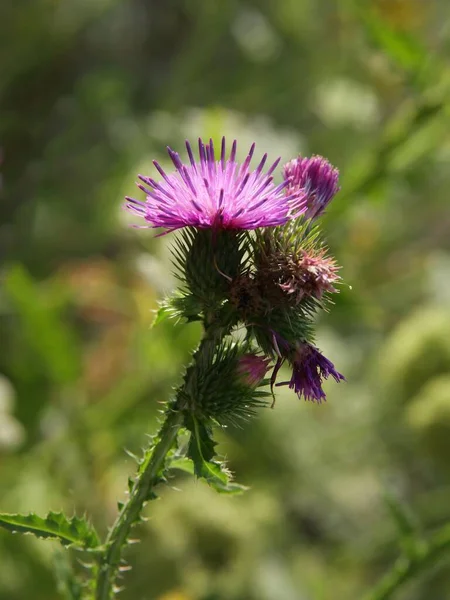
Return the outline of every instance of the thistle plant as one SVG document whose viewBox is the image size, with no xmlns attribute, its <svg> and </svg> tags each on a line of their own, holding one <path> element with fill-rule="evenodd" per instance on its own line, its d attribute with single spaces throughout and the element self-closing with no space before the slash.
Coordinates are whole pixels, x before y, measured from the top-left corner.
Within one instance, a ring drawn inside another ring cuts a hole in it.
<svg viewBox="0 0 450 600">
<path fill-rule="evenodd" d="M 316 345 L 314 334 L 316 313 L 328 307 L 341 282 L 338 266 L 321 239 L 318 220 L 338 191 L 338 172 L 322 157 L 297 157 L 281 170 L 282 183 L 273 182 L 279 159 L 266 170 L 266 153 L 252 171 L 251 164 L 255 148 L 254 143 L 242 164 L 236 160 L 237 145 L 234 141 L 228 154 L 224 137 L 217 155 L 212 141 L 198 141 L 198 159 L 187 141 L 187 163 L 173 150 L 167 150 L 175 170 L 167 172 L 154 160 L 156 175 L 139 175 L 138 187 L 144 198 L 126 197 L 126 209 L 141 220 L 137 227 L 159 228 L 161 235 L 172 234 L 172 261 L 180 285 L 176 291 L 162 302 L 156 319 L 173 318 L 187 322 L 200 321 L 203 327 L 203 336 L 186 369 L 181 384 L 165 405 L 161 427 L 138 462 L 137 474 L 129 480 L 128 500 L 119 504 L 119 513 L 105 540 L 101 543 L 91 524 L 83 518 L 68 519 L 61 514 L 50 513 L 45 519 L 32 515 L 1 515 L 0 524 L 14 531 L 31 532 L 41 537 L 55 537 L 65 545 L 84 549 L 92 557 L 90 574 L 81 585 L 71 585 L 71 598 L 110 600 L 118 590 L 117 579 L 125 560 L 124 554 L 133 527 L 140 523 L 143 506 L 155 497 L 157 486 L 165 482 L 172 468 L 187 468 L 218 491 L 231 494 L 242 491 L 216 453 L 215 428 L 251 418 L 261 408 L 274 406 L 276 388 L 286 385 L 300 398 L 319 404 L 326 400 L 322 382 L 331 376 L 337 383 L 345 379 Z M 290 376 L 283 382 L 280 371 L 284 363 L 290 368 Z"/>
</svg>

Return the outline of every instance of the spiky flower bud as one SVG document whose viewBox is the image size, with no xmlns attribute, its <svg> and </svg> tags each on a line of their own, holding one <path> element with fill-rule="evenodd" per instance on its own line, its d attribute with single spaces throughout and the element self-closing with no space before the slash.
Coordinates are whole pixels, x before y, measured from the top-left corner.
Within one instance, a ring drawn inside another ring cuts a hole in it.
<svg viewBox="0 0 450 600">
<path fill-rule="evenodd" d="M 241 418 L 247 418 L 254 414 L 256 408 L 265 405 L 263 399 L 269 396 L 267 392 L 257 389 L 268 382 L 263 378 L 267 371 L 270 360 L 248 352 L 248 347 L 228 342 L 217 346 L 213 344 L 203 352 L 195 370 L 189 378 L 189 383 L 183 390 L 183 402 L 186 406 L 189 413 L 201 419 L 213 419 L 222 423 L 236 421 Z"/>
<path fill-rule="evenodd" d="M 297 192 L 305 192 L 307 199 L 307 209 L 304 214 L 307 219 L 314 219 L 321 215 L 340 188 L 338 184 L 339 171 L 334 167 L 324 158 L 320 156 L 313 156 L 309 158 L 299 156 L 286 164 L 283 171 L 286 179 L 291 179 L 286 193 L 291 194 Z"/>
<path fill-rule="evenodd" d="M 265 291 L 265 295 L 270 299 L 274 307 L 286 305 L 295 306 L 309 298 L 321 300 L 325 293 L 335 293 L 339 290 L 335 286 L 341 279 L 338 273 L 339 268 L 334 259 L 327 254 L 327 248 L 320 242 L 316 228 L 311 230 L 306 221 L 289 224 L 257 235 L 254 247 L 255 278 L 259 289 Z"/>
<path fill-rule="evenodd" d="M 214 235 L 210 230 L 186 230 L 177 241 L 178 254 L 180 258 L 179 263 L 182 271 L 181 277 L 193 295 L 205 299 L 223 297 L 224 292 L 228 289 L 229 281 L 239 273 L 242 256 L 242 251 L 239 234 L 232 231 L 224 231 Z"/>
<path fill-rule="evenodd" d="M 263 257 L 258 266 L 257 277 L 260 285 L 268 289 L 274 287 L 283 293 L 278 295 L 281 303 L 284 297 L 288 304 L 296 305 L 306 298 L 311 297 L 321 300 L 325 292 L 337 294 L 338 290 L 335 286 L 341 279 L 338 273 L 339 268 L 334 259 L 328 256 L 325 248 L 315 248 L 305 249 L 298 247 L 288 251 L 276 251 Z"/>
<path fill-rule="evenodd" d="M 325 256 L 325 251 L 321 250 L 315 255 L 309 255 L 306 251 L 301 251 L 300 255 L 282 265 L 282 277 L 278 284 L 279 286 L 296 305 L 305 297 L 311 296 L 321 300 L 325 292 L 334 293 L 338 291 L 333 284 L 341 280 L 337 273 L 338 267 L 333 259 Z"/>
<path fill-rule="evenodd" d="M 249 353 L 244 355 L 239 358 L 237 368 L 237 372 L 244 384 L 252 388 L 258 387 L 264 379 L 268 369 L 269 369 L 270 359 Z"/>
<path fill-rule="evenodd" d="M 234 231 L 214 232 L 210 230 L 194 229 L 185 229 L 178 235 L 173 246 L 173 263 L 175 267 L 175 274 L 181 282 L 180 289 L 166 303 L 172 315 L 186 319 L 187 321 L 204 320 L 207 326 L 214 321 L 216 331 L 221 330 L 221 335 L 228 334 L 236 323 L 235 312 L 227 301 L 229 297 L 230 282 L 240 274 L 242 258 L 244 252 L 242 234 Z"/>
</svg>

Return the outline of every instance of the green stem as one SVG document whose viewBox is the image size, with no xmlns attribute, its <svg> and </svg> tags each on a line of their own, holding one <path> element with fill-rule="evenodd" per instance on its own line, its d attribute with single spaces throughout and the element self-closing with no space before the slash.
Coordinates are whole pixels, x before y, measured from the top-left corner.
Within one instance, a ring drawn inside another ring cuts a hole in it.
<svg viewBox="0 0 450 600">
<path fill-rule="evenodd" d="M 450 525 L 446 525 L 437 533 L 432 538 L 429 543 L 422 544 L 419 542 L 415 551 L 410 557 L 403 556 L 398 559 L 391 571 L 386 574 L 380 581 L 364 598 L 364 600 L 389 600 L 398 589 L 413 578 L 436 564 L 438 560 L 450 551 Z"/>
<path fill-rule="evenodd" d="M 158 443 L 146 451 L 140 471 L 141 473 L 137 478 L 130 493 L 129 500 L 123 507 L 106 540 L 106 552 L 102 558 L 98 573 L 95 600 L 110 600 L 121 558 L 122 549 L 129 535 L 132 525 L 136 522 L 152 488 L 158 480 L 158 475 L 167 455 L 175 440 L 183 421 L 183 415 L 181 411 L 170 413 L 163 425 Z"/>
<path fill-rule="evenodd" d="M 111 600 L 113 592 L 114 585 L 120 564 L 122 551 L 130 533 L 131 528 L 138 520 L 143 507 L 149 497 L 153 487 L 158 483 L 160 474 L 167 455 L 171 448 L 184 421 L 183 408 L 193 408 L 181 406 L 183 393 L 188 387 L 197 367 L 197 361 L 201 359 L 202 355 L 208 353 L 218 341 L 212 334 L 211 330 L 207 329 L 201 342 L 194 354 L 192 363 L 185 373 L 183 387 L 179 390 L 173 411 L 168 411 L 166 419 L 161 428 L 156 445 L 151 445 L 146 451 L 134 484 L 130 492 L 128 501 L 124 504 L 105 542 L 105 552 L 100 559 L 95 588 L 95 600 Z"/>
</svg>

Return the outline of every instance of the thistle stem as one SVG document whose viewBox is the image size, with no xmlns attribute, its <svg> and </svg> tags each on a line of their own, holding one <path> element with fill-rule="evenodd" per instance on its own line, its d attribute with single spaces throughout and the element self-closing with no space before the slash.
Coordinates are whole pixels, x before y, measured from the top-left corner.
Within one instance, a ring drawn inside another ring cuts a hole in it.
<svg viewBox="0 0 450 600">
<path fill-rule="evenodd" d="M 179 391 L 173 409 L 169 411 L 158 435 L 158 442 L 146 450 L 135 481 L 127 500 L 122 507 L 118 516 L 105 541 L 105 550 L 99 561 L 99 567 L 97 571 L 95 589 L 95 600 L 111 600 L 113 594 L 115 581 L 120 564 L 122 551 L 130 533 L 131 528 L 138 520 L 144 504 L 148 500 L 153 487 L 158 483 L 161 471 L 167 455 L 171 448 L 184 421 L 183 409 L 190 408 L 181 405 L 183 392 L 190 384 L 191 379 L 194 375 L 197 368 L 197 361 L 205 354 L 211 351 L 218 341 L 212 334 L 211 330 L 206 329 L 199 346 L 193 355 L 193 360 L 186 372 L 183 385 Z"/>
<path fill-rule="evenodd" d="M 149 448 L 145 453 L 139 474 L 131 490 L 128 502 L 124 504 L 115 522 L 106 539 L 106 550 L 99 567 L 95 595 L 96 600 L 109 600 L 112 596 L 114 583 L 120 563 L 122 550 L 129 535 L 132 525 L 136 522 L 152 488 L 158 480 L 158 475 L 166 457 L 175 440 L 183 421 L 183 415 L 181 411 L 175 411 L 168 414 L 160 432 L 159 441 L 155 446 Z"/>
</svg>

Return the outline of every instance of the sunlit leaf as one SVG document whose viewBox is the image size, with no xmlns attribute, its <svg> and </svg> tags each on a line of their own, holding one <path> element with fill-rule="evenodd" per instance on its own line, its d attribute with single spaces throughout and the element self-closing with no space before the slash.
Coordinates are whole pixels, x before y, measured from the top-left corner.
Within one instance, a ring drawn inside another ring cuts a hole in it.
<svg viewBox="0 0 450 600">
<path fill-rule="evenodd" d="M 215 444 L 209 427 L 194 417 L 189 418 L 188 428 L 191 432 L 191 436 L 188 448 L 188 457 L 192 460 L 194 468 L 194 472 L 197 477 L 205 479 L 209 485 L 219 492 L 231 494 L 241 493 L 247 489 L 247 487 L 231 482 L 231 476 L 222 463 L 214 460 L 215 456 Z"/>
<path fill-rule="evenodd" d="M 27 515 L 17 514 L 0 514 L 0 526 L 14 533 L 32 534 L 40 538 L 58 539 L 65 546 L 69 546 L 73 545 L 78 547 L 92 549 L 98 547 L 100 543 L 97 535 L 94 529 L 84 518 L 80 518 L 75 516 L 69 519 L 62 513 L 50 512 L 44 519 L 32 513 Z"/>
<path fill-rule="evenodd" d="M 170 460 L 170 469 L 177 469 L 190 474 L 195 474 L 194 465 L 193 461 L 188 458 L 184 457 L 178 457 Z"/>
</svg>

